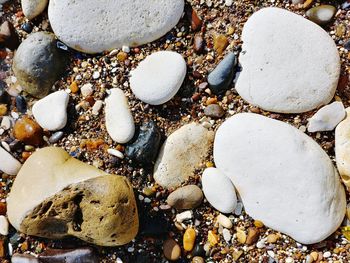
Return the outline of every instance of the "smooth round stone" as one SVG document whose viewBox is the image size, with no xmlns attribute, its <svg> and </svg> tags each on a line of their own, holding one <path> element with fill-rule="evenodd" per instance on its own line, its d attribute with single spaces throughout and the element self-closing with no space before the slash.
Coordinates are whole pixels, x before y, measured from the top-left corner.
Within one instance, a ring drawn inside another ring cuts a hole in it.
<svg viewBox="0 0 350 263">
<path fill-rule="evenodd" d="M 70 47 L 77 50 L 88 53 L 97 53 L 127 46 L 133 47 L 145 44 L 153 41 L 163 36 L 177 24 L 182 15 L 184 8 L 184 0 L 160 0 L 156 1 L 142 0 L 106 0 L 98 2 L 91 0 L 78 0 L 73 2 L 69 0 L 52 0 L 49 4 L 48 12 L 50 23 L 55 34 L 63 42 Z"/>
<path fill-rule="evenodd" d="M 110 90 L 110 95 L 106 98 L 105 103 L 105 113 L 106 125 L 107 131 L 113 140 L 119 143 L 126 143 L 132 139 L 134 135 L 135 130 L 135 126 L 134 122 L 133 117 L 129 108 L 128 101 L 122 90 L 118 88 L 114 88 Z"/>
<path fill-rule="evenodd" d="M 49 142 L 53 144 L 54 143 L 58 142 L 64 135 L 64 132 L 62 131 L 58 131 L 51 135 L 50 139 L 49 137 Z"/>
<path fill-rule="evenodd" d="M 143 123 L 138 132 L 137 137 L 132 143 L 127 146 L 125 152 L 128 157 L 134 161 L 138 163 L 145 164 L 150 164 L 154 163 L 158 153 L 160 146 L 161 138 L 161 134 L 159 129 L 155 122 L 151 121 L 149 122 Z"/>
<path fill-rule="evenodd" d="M 21 167 L 21 163 L 17 160 L 8 152 L 0 146 L 0 161 L 1 159 L 0 166 L 0 171 L 10 175 L 16 175 Z"/>
<path fill-rule="evenodd" d="M 194 263 L 205 263 L 205 262 L 203 258 L 198 256 L 195 256 L 192 260 L 191 262 Z"/>
<path fill-rule="evenodd" d="M 202 177 L 202 185 L 204 194 L 206 198 L 210 204 L 212 206 L 219 211 L 223 213 L 231 213 L 234 211 L 237 204 L 237 198 L 235 190 L 233 185 L 229 178 L 216 168 L 208 168 L 204 170 Z"/>
<path fill-rule="evenodd" d="M 235 115 L 224 122 L 217 131 L 214 144 L 214 160 L 217 167 L 232 180 L 242 199 L 246 213 L 253 218 L 263 222 L 266 226 L 290 236 L 298 242 L 305 244 L 312 244 L 323 240 L 333 233 L 340 225 L 344 217 L 346 206 L 345 191 L 340 182 L 338 174 L 329 157 L 315 141 L 299 130 L 288 124 L 255 114 L 246 113 Z"/>
<path fill-rule="evenodd" d="M 336 45 L 328 33 L 314 23 L 294 13 L 278 8 L 264 8 L 252 15 L 244 26 L 242 34 L 243 44 L 239 59 L 243 69 L 238 78 L 235 88 L 242 98 L 252 104 L 267 111 L 286 113 L 300 113 L 309 111 L 329 103 L 333 97 L 337 87 L 340 71 L 340 60 Z"/>
<path fill-rule="evenodd" d="M 24 89 L 28 93 L 35 97 L 41 98 L 47 95 L 58 78 L 64 71 L 67 60 L 66 58 L 66 54 L 56 47 L 57 42 L 53 34 L 45 32 L 39 32 L 28 35 L 28 38 L 24 40 L 18 48 L 13 60 L 13 65 L 12 67 L 18 82 Z"/>
<path fill-rule="evenodd" d="M 329 131 L 334 130 L 337 125 L 345 118 L 346 114 L 343 104 L 337 101 L 323 107 L 319 110 L 309 119 L 308 126 L 308 132 Z"/>
<path fill-rule="evenodd" d="M 185 60 L 180 54 L 170 51 L 160 51 L 150 55 L 138 65 L 136 69 L 131 72 L 130 85 L 132 91 L 139 100 L 152 105 L 159 105 L 164 103 L 173 98 L 180 88 L 185 78 L 187 69 Z"/>
<path fill-rule="evenodd" d="M 333 18 L 337 10 L 334 6 L 330 5 L 320 5 L 309 9 L 306 13 L 306 15 L 310 20 L 319 25 L 324 25 L 329 23 Z"/>
<path fill-rule="evenodd" d="M 223 93 L 230 88 L 236 72 L 237 59 L 234 53 L 230 52 L 225 57 L 208 76 L 208 81 L 210 90 L 215 94 L 219 94 Z"/>
<path fill-rule="evenodd" d="M 349 159 L 350 153 L 350 108 L 346 108 L 346 117 L 343 121 L 339 123 L 335 130 L 335 148 L 336 164 L 340 175 L 344 183 L 349 190 L 350 188 L 350 157 Z"/>
<path fill-rule="evenodd" d="M 13 130 L 13 134 L 16 139 L 27 144 L 38 146 L 43 143 L 43 132 L 42 128 L 38 125 L 39 124 L 26 115 L 21 118 L 17 120 L 14 126 Z"/>
<path fill-rule="evenodd" d="M 167 203 L 171 206 L 177 209 L 193 209 L 197 207 L 202 203 L 203 197 L 203 193 L 202 191 L 198 186 L 194 185 L 186 185 L 188 186 L 181 187 L 176 190 L 169 195 L 167 199 Z"/>
<path fill-rule="evenodd" d="M 57 91 L 36 102 L 33 106 L 32 111 L 33 115 L 38 123 L 41 127 L 50 131 L 54 131 L 59 130 L 65 127 L 67 122 L 67 108 L 69 100 L 69 95 L 64 91 Z"/>
<path fill-rule="evenodd" d="M 204 113 L 205 115 L 214 119 L 217 119 L 223 117 L 225 113 L 224 109 L 219 105 L 217 104 L 211 104 L 204 109 Z"/>
<path fill-rule="evenodd" d="M 21 0 L 21 4 L 23 13 L 29 20 L 31 20 L 41 14 L 45 9 L 48 3 L 48 0 Z"/>
<path fill-rule="evenodd" d="M 178 186 L 189 178 L 205 159 L 209 152 L 213 141 L 214 134 L 199 124 L 191 123 L 181 127 L 170 135 L 161 148 L 154 167 L 154 173 L 153 175 L 156 182 L 164 188 L 170 188 Z"/>
<path fill-rule="evenodd" d="M 171 239 L 169 239 L 165 241 L 163 245 L 163 252 L 165 257 L 169 260 L 174 261 L 180 258 L 181 254 L 181 249 L 180 247 L 175 240 Z"/>
</svg>

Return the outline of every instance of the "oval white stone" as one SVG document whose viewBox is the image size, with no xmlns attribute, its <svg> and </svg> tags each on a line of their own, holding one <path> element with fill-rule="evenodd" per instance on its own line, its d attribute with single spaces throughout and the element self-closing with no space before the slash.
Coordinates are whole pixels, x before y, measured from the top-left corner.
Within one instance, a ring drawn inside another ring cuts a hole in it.
<svg viewBox="0 0 350 263">
<path fill-rule="evenodd" d="M 202 177 L 202 183 L 203 191 L 205 196 L 208 201 L 214 208 L 223 213 L 231 213 L 235 210 L 237 203 L 237 199 L 234 187 L 231 182 L 229 178 L 216 168 L 208 168 L 204 170 Z"/>
<path fill-rule="evenodd" d="M 182 15 L 184 8 L 184 0 L 159 0 L 155 1 L 143 0 L 105 0 L 97 2 L 93 0 L 51 0 L 49 3 L 48 13 L 51 26 L 56 36 L 67 45 L 74 49 L 88 53 L 97 53 L 110 50 L 124 46 L 138 46 L 155 40 L 163 36 L 177 24 Z"/>
<path fill-rule="evenodd" d="M 181 55 L 175 52 L 167 51 L 158 51 L 160 52 L 153 53 L 140 63 L 136 69 L 131 72 L 130 87 L 137 98 L 146 103 L 153 105 L 160 105 L 170 100 L 179 90 L 185 78 L 187 69 L 185 61 Z"/>
<path fill-rule="evenodd" d="M 21 163 L 17 160 L 8 152 L 0 146 L 0 171 L 10 175 L 17 175 L 17 174 L 21 167 Z"/>
<path fill-rule="evenodd" d="M 329 157 L 315 141 L 297 129 L 285 123 L 254 114 L 237 114 L 224 122 L 217 132 L 214 144 L 214 158 L 216 166 L 226 175 L 230 177 L 242 199 L 246 212 L 255 219 L 260 220 L 267 226 L 290 236 L 300 243 L 307 244 L 315 243 L 323 240 L 333 233 L 340 225 L 344 217 L 346 206 L 345 191 L 340 182 L 338 174 Z"/>
<path fill-rule="evenodd" d="M 333 97 L 336 89 L 340 72 L 340 58 L 335 44 L 331 37 L 320 27 L 314 23 L 294 13 L 278 8 L 264 8 L 251 16 L 244 26 L 242 34 L 243 44 L 239 59 L 243 69 L 237 81 L 236 89 L 243 99 L 265 110 L 284 113 L 299 113 L 308 111 L 329 103 Z"/>
<path fill-rule="evenodd" d="M 30 20 L 36 17 L 42 13 L 45 9 L 48 3 L 48 0 L 22 0 L 21 3 L 23 14 Z"/>
<path fill-rule="evenodd" d="M 128 102 L 126 97 L 121 89 L 117 88 L 110 89 L 110 95 L 106 98 L 105 103 L 106 104 L 105 111 L 106 125 L 107 131 L 113 140 L 119 143 L 126 143 L 132 139 L 134 135 L 135 130 L 135 126 L 134 122 L 133 117 L 129 108 Z"/>
<path fill-rule="evenodd" d="M 58 91 L 51 94 L 36 102 L 33 106 L 32 111 L 33 115 L 40 126 L 45 129 L 52 131 L 60 130 L 60 129 L 64 128 L 67 122 L 67 107 L 69 100 L 69 95 L 64 91 Z"/>
</svg>

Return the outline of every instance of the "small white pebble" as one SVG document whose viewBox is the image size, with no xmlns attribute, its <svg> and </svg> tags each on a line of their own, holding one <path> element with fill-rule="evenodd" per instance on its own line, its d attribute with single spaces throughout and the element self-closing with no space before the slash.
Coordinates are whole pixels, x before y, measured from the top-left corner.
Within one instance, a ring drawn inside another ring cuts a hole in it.
<svg viewBox="0 0 350 263">
<path fill-rule="evenodd" d="M 232 236 L 229 230 L 225 228 L 224 228 L 222 232 L 223 236 L 225 241 L 229 243 L 232 237 Z"/>
<path fill-rule="evenodd" d="M 182 222 L 186 220 L 191 219 L 193 215 L 193 212 L 191 210 L 187 210 L 189 211 L 186 211 L 176 215 L 176 221 L 181 223 Z"/>
<path fill-rule="evenodd" d="M 9 227 L 9 223 L 6 217 L 4 216 L 0 216 L 0 234 L 4 236 L 7 236 L 8 234 Z"/>
<path fill-rule="evenodd" d="M 288 263 L 294 263 L 294 259 L 290 257 L 289 257 L 287 258 L 286 258 L 285 262 Z"/>
<path fill-rule="evenodd" d="M 3 117 L 3 118 L 0 126 L 5 130 L 7 130 L 11 128 L 12 124 L 12 119 L 10 117 L 6 116 Z"/>
<path fill-rule="evenodd" d="M 147 196 L 144 200 L 145 203 L 151 203 L 151 198 L 150 200 Z"/>
<path fill-rule="evenodd" d="M 11 112 L 11 116 L 15 119 L 18 119 L 19 118 L 19 114 L 16 112 Z"/>
<path fill-rule="evenodd" d="M 256 245 L 256 247 L 260 249 L 265 247 L 265 240 L 264 239 L 259 241 L 258 241 Z"/>
<path fill-rule="evenodd" d="M 231 6 L 233 4 L 233 0 L 225 0 L 225 5 L 227 6 Z"/>
<path fill-rule="evenodd" d="M 324 258 L 327 258 L 331 256 L 331 252 L 327 251 L 328 252 L 324 252 L 323 255 Z"/>
<path fill-rule="evenodd" d="M 268 250 L 267 253 L 271 258 L 274 258 L 275 257 L 275 253 L 271 250 Z"/>
<path fill-rule="evenodd" d="M 100 73 L 97 71 L 95 71 L 92 76 L 94 80 L 95 79 L 98 79 L 100 77 Z"/>
<path fill-rule="evenodd" d="M 116 263 L 123 263 L 123 262 L 119 257 L 116 259 Z"/>
<path fill-rule="evenodd" d="M 130 247 L 127 249 L 129 253 L 135 252 L 133 251 L 136 250 L 132 247 Z"/>
<path fill-rule="evenodd" d="M 130 48 L 127 46 L 122 46 L 122 51 L 126 53 L 129 53 L 130 52 Z"/>
<path fill-rule="evenodd" d="M 99 115 L 101 109 L 103 105 L 103 101 L 101 100 L 97 100 L 94 104 L 92 108 L 92 114 L 96 116 Z"/>
<path fill-rule="evenodd" d="M 81 93 L 83 97 L 86 97 L 92 95 L 93 91 L 93 87 L 92 89 L 93 85 L 90 83 L 86 83 L 88 84 L 84 84 L 81 88 Z"/>
<path fill-rule="evenodd" d="M 119 151 L 118 150 L 109 148 L 107 151 L 110 155 L 112 155 L 121 159 L 125 158 L 124 157 L 123 153 L 122 153 Z"/>
</svg>

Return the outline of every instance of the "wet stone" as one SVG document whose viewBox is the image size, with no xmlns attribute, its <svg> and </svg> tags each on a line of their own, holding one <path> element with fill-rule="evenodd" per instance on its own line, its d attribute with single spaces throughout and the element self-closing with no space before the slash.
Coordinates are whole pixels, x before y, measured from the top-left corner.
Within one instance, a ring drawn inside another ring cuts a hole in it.
<svg viewBox="0 0 350 263">
<path fill-rule="evenodd" d="M 53 144 L 53 143 L 57 143 L 64 135 L 64 132 L 60 131 L 58 131 L 51 135 L 50 139 L 49 137 L 49 142 Z"/>
<path fill-rule="evenodd" d="M 181 255 L 181 250 L 180 246 L 176 243 L 176 241 L 172 239 L 169 239 L 164 242 L 163 247 L 164 256 L 169 260 L 174 261 L 178 259 Z"/>
<path fill-rule="evenodd" d="M 0 81 L 0 103 L 8 103 L 9 99 L 9 96 L 5 89 L 6 87 L 6 83 L 1 80 Z"/>
<path fill-rule="evenodd" d="M 77 249 L 49 249 L 40 254 L 39 259 L 40 263 L 51 263 L 72 262 L 97 263 L 99 262 L 97 257 L 92 248 L 79 248 Z"/>
<path fill-rule="evenodd" d="M 235 54 L 231 52 L 216 66 L 216 67 L 208 76 L 208 81 L 210 90 L 215 94 L 220 94 L 226 91 L 230 86 L 234 78 L 236 71 L 237 60 Z"/>
<path fill-rule="evenodd" d="M 196 244 L 191 254 L 195 257 L 196 256 L 203 256 L 205 255 L 205 251 L 202 245 L 198 244 Z"/>
<path fill-rule="evenodd" d="M 13 133 L 14 137 L 18 140 L 27 144 L 33 145 L 36 146 L 40 145 L 42 142 L 43 131 L 42 129 L 34 120 L 27 116 L 23 116 L 22 118 L 17 120 L 14 126 Z"/>
<path fill-rule="evenodd" d="M 160 145 L 161 139 L 161 135 L 160 131 L 155 122 L 151 121 L 143 124 L 139 129 L 139 131 L 136 137 L 136 140 L 126 147 L 126 154 L 129 158 L 138 163 L 149 164 L 153 163 L 157 156 Z"/>
<path fill-rule="evenodd" d="M 17 48 L 19 44 L 19 39 L 15 29 L 13 25 L 9 21 L 5 21 L 5 22 L 1 24 L 0 29 L 0 46 L 3 46 L 13 50 Z"/>
<path fill-rule="evenodd" d="M 224 109 L 219 105 L 217 104 L 212 104 L 208 106 L 207 106 L 204 111 L 204 114 L 209 117 L 216 119 L 223 117 L 225 113 Z"/>
<path fill-rule="evenodd" d="M 204 48 L 204 40 L 202 36 L 198 34 L 196 35 L 195 35 L 194 39 L 193 48 L 195 52 L 199 54 L 203 52 Z"/>
<path fill-rule="evenodd" d="M 27 109 L 27 106 L 26 101 L 24 97 L 19 95 L 20 96 L 16 96 L 16 107 L 18 111 L 22 113 L 26 113 Z"/>
</svg>

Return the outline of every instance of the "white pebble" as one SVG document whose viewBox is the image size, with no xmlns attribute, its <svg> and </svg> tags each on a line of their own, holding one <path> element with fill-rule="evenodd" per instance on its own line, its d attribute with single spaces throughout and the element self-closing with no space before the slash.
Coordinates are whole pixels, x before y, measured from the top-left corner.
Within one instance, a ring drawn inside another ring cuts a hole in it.
<svg viewBox="0 0 350 263">
<path fill-rule="evenodd" d="M 268 250 L 267 253 L 271 258 L 274 258 L 275 257 L 275 253 L 271 250 Z"/>
<path fill-rule="evenodd" d="M 224 228 L 222 232 L 224 239 L 226 242 L 230 242 L 230 241 L 232 237 L 232 236 L 229 230 L 225 228 Z"/>
<path fill-rule="evenodd" d="M 0 148 L 0 170 L 7 174 L 12 175 L 17 175 L 17 174 L 21 167 L 21 163 L 12 156 L 11 154 L 1 147 Z"/>
<path fill-rule="evenodd" d="M 81 93 L 83 97 L 86 97 L 92 95 L 93 91 L 93 85 L 90 83 L 86 83 L 88 84 L 84 84 L 81 88 Z"/>
<path fill-rule="evenodd" d="M 294 263 L 294 259 L 290 257 L 289 257 L 287 258 L 286 258 L 285 262 L 288 263 Z"/>
<path fill-rule="evenodd" d="M 98 79 L 100 77 L 100 73 L 97 71 L 95 71 L 92 76 L 94 80 L 95 79 Z"/>
<path fill-rule="evenodd" d="M 229 218 L 222 214 L 221 213 L 218 217 L 217 215 L 217 222 L 222 226 L 228 229 L 231 229 L 233 225 L 232 224 L 231 220 Z"/>
<path fill-rule="evenodd" d="M 0 218 L 0 234 L 4 236 L 7 236 L 8 235 L 9 223 L 6 217 L 1 215 Z"/>
<path fill-rule="evenodd" d="M 327 258 L 331 256 L 331 252 L 327 251 L 328 252 L 324 252 L 323 255 L 324 258 Z"/>
<path fill-rule="evenodd" d="M 122 51 L 126 53 L 129 53 L 130 52 L 130 48 L 129 47 L 124 45 L 123 47 L 122 45 Z"/>
<path fill-rule="evenodd" d="M 7 130 L 11 128 L 13 122 L 11 118 L 7 116 L 4 116 L 1 123 L 1 128 L 4 128 L 2 129 Z"/>
<path fill-rule="evenodd" d="M 187 210 L 189 211 L 186 211 L 176 215 L 176 221 L 181 223 L 182 222 L 186 220 L 191 219 L 193 215 L 193 212 L 191 210 Z"/>
<path fill-rule="evenodd" d="M 266 239 L 261 239 L 263 240 L 258 241 L 256 245 L 256 247 L 260 249 L 265 247 L 265 243 Z"/>
<path fill-rule="evenodd" d="M 92 108 L 92 114 L 97 116 L 97 114 L 98 116 L 103 105 L 103 101 L 99 100 L 97 100 L 94 104 Z"/>
<path fill-rule="evenodd" d="M 225 5 L 227 6 L 231 6 L 233 4 L 233 0 L 225 0 Z"/>
<path fill-rule="evenodd" d="M 121 159 L 125 158 L 124 157 L 123 153 L 122 153 L 119 151 L 115 149 L 111 149 L 111 148 L 107 150 L 108 153 L 112 155 Z"/>
</svg>

